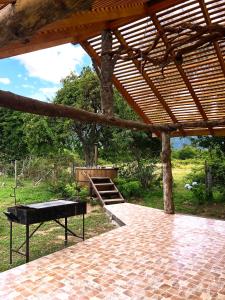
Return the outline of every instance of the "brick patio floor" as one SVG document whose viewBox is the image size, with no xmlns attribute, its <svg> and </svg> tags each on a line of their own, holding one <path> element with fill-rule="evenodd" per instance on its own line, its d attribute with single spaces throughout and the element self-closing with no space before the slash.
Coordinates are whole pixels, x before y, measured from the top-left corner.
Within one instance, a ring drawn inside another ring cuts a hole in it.
<svg viewBox="0 0 225 300">
<path fill-rule="evenodd" d="M 0 299 L 22 299 L 60 300 L 69 299 L 73 300 L 90 299 L 96 300 L 101 299 L 119 300 L 134 299 L 171 299 L 175 300 L 194 299 L 225 299 L 225 222 L 221 221 L 183 215 L 165 215 L 162 211 L 126 203 L 107 206 L 108 210 L 126 225 L 63 250 L 0 274 Z"/>
</svg>

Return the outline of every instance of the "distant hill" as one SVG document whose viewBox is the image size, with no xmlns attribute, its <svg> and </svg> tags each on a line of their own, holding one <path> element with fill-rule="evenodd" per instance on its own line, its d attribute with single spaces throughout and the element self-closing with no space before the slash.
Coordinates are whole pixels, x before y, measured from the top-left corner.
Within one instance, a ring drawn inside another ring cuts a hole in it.
<svg viewBox="0 0 225 300">
<path fill-rule="evenodd" d="M 191 139 L 187 137 L 179 138 L 181 137 L 176 137 L 171 139 L 172 144 L 172 148 L 175 149 L 179 149 L 183 148 L 184 145 L 190 145 L 191 143 Z"/>
</svg>

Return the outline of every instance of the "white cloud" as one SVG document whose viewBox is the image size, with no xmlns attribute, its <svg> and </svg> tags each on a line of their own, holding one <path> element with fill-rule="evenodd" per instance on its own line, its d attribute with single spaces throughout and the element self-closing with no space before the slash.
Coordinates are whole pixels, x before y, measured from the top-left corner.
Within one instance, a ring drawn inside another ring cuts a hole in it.
<svg viewBox="0 0 225 300">
<path fill-rule="evenodd" d="M 55 83 L 59 83 L 61 79 L 66 77 L 71 71 L 76 71 L 77 66 L 82 64 L 82 61 L 86 53 L 80 46 L 74 46 L 71 44 L 67 44 L 65 45 L 59 46 L 26 54 L 21 55 L 14 58 L 20 61 L 24 66 L 28 72 L 29 77 L 35 77 L 51 82 Z"/>
<path fill-rule="evenodd" d="M 43 101 L 46 101 L 50 99 L 54 98 L 54 97 L 56 93 L 59 88 L 60 87 L 47 87 L 43 88 L 40 88 L 34 93 L 30 95 L 31 98 L 36 99 Z"/>
<path fill-rule="evenodd" d="M 51 98 L 55 96 L 56 93 L 59 89 L 59 87 L 48 87 L 44 88 L 40 88 L 39 91 L 43 93 L 45 95 L 46 95 L 47 98 Z"/>
<path fill-rule="evenodd" d="M 34 88 L 33 85 L 29 84 L 22 84 L 22 87 L 25 88 L 33 89 Z"/>
<path fill-rule="evenodd" d="M 0 83 L 5 84 L 10 84 L 10 82 L 11 82 L 9 78 L 0 78 Z"/>
</svg>

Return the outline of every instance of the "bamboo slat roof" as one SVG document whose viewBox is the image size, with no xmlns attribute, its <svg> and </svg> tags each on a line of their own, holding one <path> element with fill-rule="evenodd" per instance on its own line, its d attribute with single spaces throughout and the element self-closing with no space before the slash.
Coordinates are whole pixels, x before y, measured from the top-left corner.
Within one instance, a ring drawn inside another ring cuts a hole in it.
<svg viewBox="0 0 225 300">
<path fill-rule="evenodd" d="M 206 48 L 200 48 L 184 56 L 184 61 L 182 65 L 171 63 L 165 68 L 163 77 L 160 67 L 149 64 L 142 69 L 137 59 L 126 61 L 118 60 L 115 67 L 113 80 L 116 87 L 127 101 L 145 122 L 155 124 L 184 122 L 206 120 L 213 120 L 225 118 L 225 40 L 221 42 L 215 42 Z M 105 28 L 111 28 L 114 33 L 113 49 L 117 49 L 121 44 L 125 47 L 133 46 L 144 50 L 152 43 L 157 32 L 164 26 L 171 25 L 175 26 L 185 22 L 189 22 L 202 25 L 208 25 L 212 23 L 225 24 L 225 0 L 196 0 L 180 1 L 176 0 L 162 1 L 151 1 L 111 0 L 95 0 L 91 11 L 78 13 L 75 17 L 50 24 L 34 35 L 28 44 L 12 43 L 0 49 L 0 58 L 6 57 L 68 42 L 80 43 L 90 56 L 100 63 L 101 47 L 101 31 Z M 225 128 L 200 128 L 189 130 L 180 129 L 175 135 L 225 135 Z M 166 43 L 171 38 L 171 34 L 160 40 L 158 47 L 154 50 L 156 58 L 165 52 Z M 7 1 L 0 1 L 0 5 L 4 6 Z"/>
</svg>

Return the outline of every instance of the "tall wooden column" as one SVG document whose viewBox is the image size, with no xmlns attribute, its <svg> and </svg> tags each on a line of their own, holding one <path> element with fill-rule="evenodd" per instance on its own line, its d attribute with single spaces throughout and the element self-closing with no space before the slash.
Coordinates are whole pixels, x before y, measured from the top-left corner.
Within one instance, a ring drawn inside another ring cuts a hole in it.
<svg viewBox="0 0 225 300">
<path fill-rule="evenodd" d="M 163 176 L 163 191 L 164 205 L 164 209 L 165 213 L 170 214 L 174 214 L 173 190 L 173 179 L 172 175 L 171 156 L 171 155 L 170 134 L 167 132 L 162 132 L 162 153 L 161 158 L 162 156 Z"/>
</svg>

